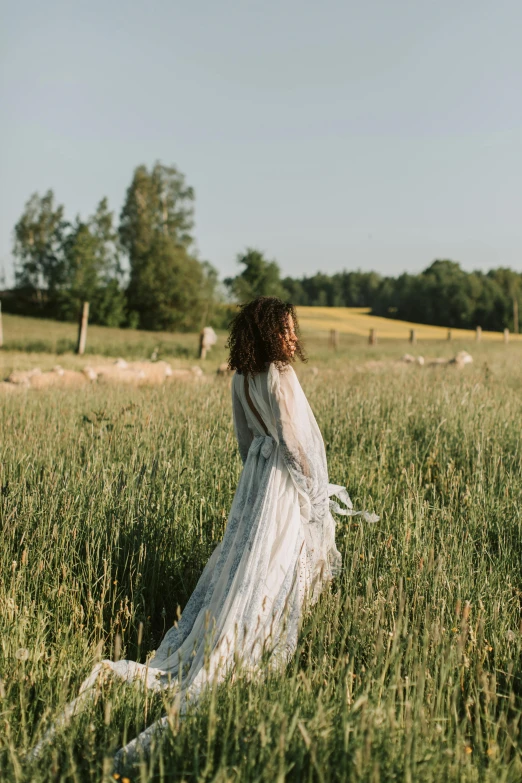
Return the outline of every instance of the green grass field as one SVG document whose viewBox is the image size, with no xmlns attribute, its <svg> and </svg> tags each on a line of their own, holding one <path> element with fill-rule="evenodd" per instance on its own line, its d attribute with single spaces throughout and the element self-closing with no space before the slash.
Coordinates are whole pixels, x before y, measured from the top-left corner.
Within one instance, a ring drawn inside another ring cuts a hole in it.
<svg viewBox="0 0 522 783">
<path fill-rule="evenodd" d="M 199 335 L 162 332 L 151 332 L 95 326 L 89 325 L 85 357 L 75 357 L 77 324 L 8 315 L 3 315 L 4 347 L 0 352 L 0 375 L 5 378 L 12 369 L 23 370 L 38 366 L 43 370 L 49 369 L 58 363 L 66 369 L 77 369 L 86 365 L 121 357 L 128 359 L 148 359 L 154 354 L 176 366 L 189 366 L 197 363 Z M 368 310 L 363 308 L 335 308 L 299 307 L 298 312 L 304 341 L 313 362 L 319 366 L 340 367 L 357 356 L 361 356 L 361 350 L 366 343 L 371 327 L 376 331 L 378 344 L 371 349 L 368 359 L 398 358 L 407 351 L 430 357 L 440 356 L 449 357 L 461 350 L 482 354 L 482 344 L 477 345 L 474 332 L 452 329 L 452 341 L 447 340 L 447 329 L 386 319 L 369 315 Z M 209 355 L 207 363 L 201 363 L 202 368 L 215 367 L 227 359 L 225 345 L 227 333 L 220 330 L 218 343 Z M 499 352 L 505 353 L 506 347 L 500 347 L 504 336 L 500 333 L 484 332 L 482 338 L 485 344 L 496 343 Z M 333 355 L 328 349 L 331 328 L 339 331 L 339 350 Z M 418 341 L 417 346 L 409 346 L 410 328 L 415 328 Z M 522 342 L 522 335 L 511 335 L 509 346 Z"/>
<path fill-rule="evenodd" d="M 239 679 L 210 692 L 199 708 L 180 721 L 171 703 L 120 684 L 107 684 L 94 704 L 61 733 L 36 766 L 22 760 L 101 657 L 114 657 L 117 636 L 122 639 L 122 656 L 144 661 L 183 607 L 224 527 L 241 468 L 232 431 L 229 382 L 214 375 L 225 354 L 222 343 L 203 364 L 208 382 L 145 388 L 87 386 L 76 391 L 29 391 L 0 397 L 0 575 L 0 780 L 21 783 L 109 781 L 112 753 L 166 710 L 171 716 L 172 731 L 134 780 L 239 782 L 420 781 L 521 781 L 522 773 L 520 724 L 522 704 L 522 447 L 522 344 L 430 341 L 408 349 L 407 341 L 389 339 L 370 349 L 362 336 L 343 334 L 339 352 L 328 352 L 325 332 L 302 322 L 316 376 L 305 366 L 296 367 L 325 437 L 331 482 L 346 484 L 355 504 L 382 515 L 376 526 L 340 518 L 336 537 L 345 562 L 342 574 L 303 621 L 298 651 L 287 669 L 258 682 Z M 22 352 L 32 325 L 21 323 L 20 343 L 0 353 L 1 368 L 86 362 L 65 352 L 58 357 L 43 350 Z M 403 352 L 447 356 L 463 347 L 474 356 L 474 364 L 463 369 L 393 364 Z M 132 357 L 154 349 L 158 336 L 125 332 L 116 355 Z M 96 355 L 115 355 L 102 347 L 117 345 L 119 330 L 94 331 L 89 334 Z M 171 336 L 172 344 L 186 345 L 189 355 L 173 355 L 174 362 L 194 364 L 195 335 Z M 63 339 L 62 326 L 39 321 L 41 342 Z M 17 322 L 3 317 L 6 343 Z"/>
<path fill-rule="evenodd" d="M 345 343 L 351 339 L 367 338 L 372 327 L 376 332 L 379 340 L 407 341 L 411 328 L 415 328 L 419 341 L 446 341 L 448 330 L 442 327 L 415 324 L 372 316 L 367 308 L 298 307 L 298 315 L 304 335 L 327 341 L 330 329 L 337 329 Z M 177 334 L 162 332 L 150 332 L 94 326 L 88 327 L 87 355 L 145 357 L 156 351 L 164 357 L 189 358 L 196 354 L 198 342 L 197 335 Z M 8 315 L 4 315 L 4 346 L 6 350 L 36 353 L 56 353 L 62 355 L 74 353 L 77 337 L 77 324 Z M 468 330 L 452 329 L 453 341 L 474 341 L 475 333 Z M 503 335 L 499 332 L 483 332 L 483 341 L 502 341 Z M 522 340 L 522 335 L 511 335 L 511 341 Z"/>
</svg>

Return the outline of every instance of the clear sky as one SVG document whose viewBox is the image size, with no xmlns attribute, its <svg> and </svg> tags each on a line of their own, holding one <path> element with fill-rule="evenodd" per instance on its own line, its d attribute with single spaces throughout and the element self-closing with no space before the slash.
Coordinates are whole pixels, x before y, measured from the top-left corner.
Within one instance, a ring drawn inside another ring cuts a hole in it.
<svg viewBox="0 0 522 783">
<path fill-rule="evenodd" d="M 222 275 L 236 273 L 235 255 L 248 245 L 257 246 L 279 262 L 285 274 L 299 275 L 362 267 L 390 274 L 422 270 L 435 258 L 450 257 L 469 269 L 508 265 L 522 271 L 522 4 L 517 0 L 321 0 L 236 0 L 147 0 L 68 2 L 61 0 L 0 0 L 2 22 L 0 30 L 0 263 L 10 278 L 12 229 L 31 193 L 52 188 L 70 218 L 89 215 L 104 194 L 118 213 L 136 164 L 175 163 L 196 191 L 196 237 L 200 257 L 213 263 Z"/>
</svg>

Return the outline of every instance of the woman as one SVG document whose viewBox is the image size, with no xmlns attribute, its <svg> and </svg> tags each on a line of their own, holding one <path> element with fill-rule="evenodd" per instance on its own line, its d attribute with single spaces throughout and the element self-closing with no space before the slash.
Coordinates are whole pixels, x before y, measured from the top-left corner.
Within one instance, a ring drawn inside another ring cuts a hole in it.
<svg viewBox="0 0 522 783">
<path fill-rule="evenodd" d="M 236 371 L 232 383 L 232 404 L 235 430 L 243 467 L 222 542 L 215 548 L 177 625 L 168 631 L 155 655 L 145 665 L 130 661 L 102 661 L 81 687 L 79 698 L 69 706 L 60 723 L 72 716 L 104 672 L 112 672 L 125 680 L 142 679 L 150 689 L 176 688 L 182 711 L 195 699 L 208 682 L 222 679 L 239 659 L 243 669 L 254 670 L 263 659 L 270 667 L 286 662 L 296 648 L 299 623 L 305 602 L 314 602 L 325 584 L 338 572 L 342 562 L 334 540 L 335 524 L 329 508 L 343 514 L 354 514 L 349 497 L 344 487 L 329 485 L 324 445 L 317 423 L 291 365 L 297 355 L 303 361 L 294 306 L 275 297 L 260 297 L 242 307 L 231 324 L 229 368 Z M 147 752 L 156 732 L 167 725 L 166 717 L 149 728 L 116 755 L 117 766 L 132 764 L 140 752 Z M 345 510 L 328 498 L 335 495 L 348 506 Z M 36 752 L 50 738 L 49 734 L 37 747 Z"/>
</svg>

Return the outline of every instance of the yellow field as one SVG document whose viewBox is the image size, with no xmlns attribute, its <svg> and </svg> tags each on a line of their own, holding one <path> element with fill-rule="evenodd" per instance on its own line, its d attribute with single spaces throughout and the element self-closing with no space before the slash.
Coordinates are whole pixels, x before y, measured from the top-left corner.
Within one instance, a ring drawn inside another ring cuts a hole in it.
<svg viewBox="0 0 522 783">
<path fill-rule="evenodd" d="M 408 339 L 412 328 L 416 329 L 416 336 L 418 340 L 447 340 L 448 331 L 446 327 L 431 326 L 384 318 L 370 315 L 370 308 L 297 307 L 300 325 L 304 332 L 319 331 L 327 331 L 331 329 L 337 329 L 340 333 L 368 337 L 370 329 L 374 328 L 378 339 Z M 471 330 L 457 329 L 452 329 L 452 339 L 475 339 L 475 332 Z M 484 331 L 481 336 L 485 340 L 503 340 L 503 334 L 499 332 L 488 332 Z M 520 340 L 522 335 L 510 335 L 510 339 Z"/>
</svg>

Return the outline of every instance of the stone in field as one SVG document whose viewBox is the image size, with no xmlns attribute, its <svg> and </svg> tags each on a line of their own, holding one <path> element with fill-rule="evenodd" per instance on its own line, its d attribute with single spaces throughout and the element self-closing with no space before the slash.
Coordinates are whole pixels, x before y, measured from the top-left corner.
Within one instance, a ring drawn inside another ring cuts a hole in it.
<svg viewBox="0 0 522 783">
<path fill-rule="evenodd" d="M 170 379 L 199 380 L 203 378 L 203 372 L 199 366 L 174 370 L 166 361 L 143 361 L 129 362 L 119 359 L 114 362 L 95 366 L 85 366 L 82 371 L 64 370 L 61 366 L 57 365 L 50 371 L 43 373 L 38 367 L 28 371 L 13 371 L 6 380 L 5 385 L 11 389 L 18 388 L 28 388 L 41 390 L 47 388 L 77 388 L 91 382 L 98 382 L 103 384 L 128 385 L 161 385 Z"/>
<path fill-rule="evenodd" d="M 9 394 L 15 393 L 23 391 L 29 387 L 21 384 L 17 384 L 6 381 L 2 381 L 0 384 L 0 393 L 4 393 Z"/>
<path fill-rule="evenodd" d="M 199 366 L 193 366 L 188 369 L 174 369 L 169 377 L 174 380 L 178 379 L 193 380 L 200 380 L 203 376 L 203 372 Z"/>
<path fill-rule="evenodd" d="M 86 384 L 88 381 L 85 375 L 81 371 L 65 370 L 58 366 L 51 371 L 33 375 L 30 381 L 30 386 L 33 389 L 58 388 L 78 388 Z"/>
<path fill-rule="evenodd" d="M 97 374 L 93 368 L 89 366 L 85 366 L 82 371 L 83 373 L 89 381 L 93 382 L 97 380 Z"/>
<path fill-rule="evenodd" d="M 220 364 L 217 369 L 216 374 L 221 377 L 225 377 L 229 376 L 233 374 L 233 371 L 228 367 L 228 363 L 224 362 L 224 363 Z"/>
<path fill-rule="evenodd" d="M 465 365 L 473 363 L 473 359 L 471 355 L 465 351 L 461 351 L 448 363 L 454 364 L 459 368 L 465 367 Z"/>
<path fill-rule="evenodd" d="M 104 384 L 126 384 L 137 385 L 145 379 L 145 374 L 139 370 L 135 370 L 128 365 L 125 361 L 120 359 L 111 364 L 100 365 L 90 368 L 96 375 L 97 381 Z"/>
<path fill-rule="evenodd" d="M 122 359 L 118 359 L 113 363 L 84 368 L 84 373 L 92 380 L 97 380 L 103 383 L 141 385 L 162 385 L 166 379 L 173 377 L 174 372 L 169 364 L 163 360 L 154 362 L 146 361 L 140 361 L 128 362 Z"/>
<path fill-rule="evenodd" d="M 28 388 L 31 386 L 31 379 L 36 376 L 42 374 L 40 368 L 34 368 L 28 371 L 14 371 L 7 377 L 6 382 L 11 384 L 24 386 Z"/>
<path fill-rule="evenodd" d="M 418 356 L 416 357 L 410 354 L 406 354 L 401 357 L 401 362 L 412 364 L 414 363 L 422 367 L 425 363 L 425 360 L 423 356 Z"/>
<path fill-rule="evenodd" d="M 437 358 L 431 359 L 428 363 L 429 366 L 455 366 L 459 369 L 462 369 L 465 365 L 473 363 L 473 359 L 471 355 L 465 351 L 459 351 L 453 359 Z"/>
<path fill-rule="evenodd" d="M 141 374 L 141 379 L 144 384 L 157 385 L 163 384 L 167 378 L 171 377 L 173 371 L 170 365 L 166 361 L 162 361 L 149 362 L 151 361 L 141 362 L 137 361 L 128 363 L 127 369 Z"/>
</svg>

